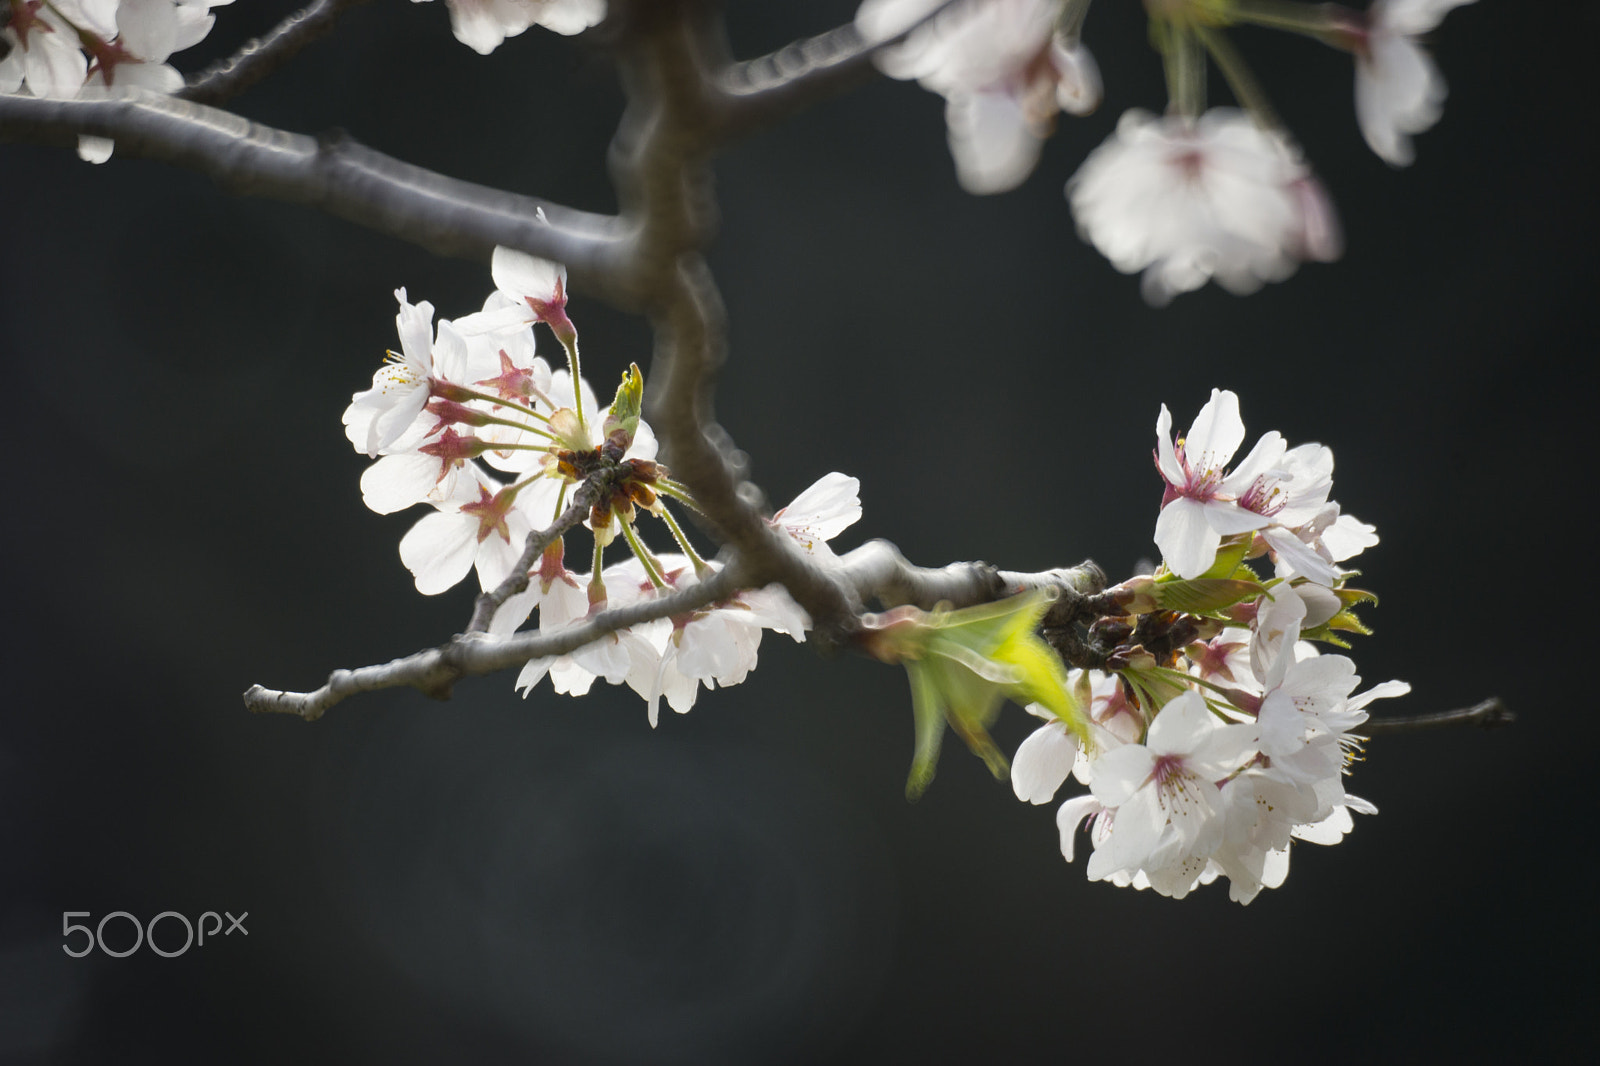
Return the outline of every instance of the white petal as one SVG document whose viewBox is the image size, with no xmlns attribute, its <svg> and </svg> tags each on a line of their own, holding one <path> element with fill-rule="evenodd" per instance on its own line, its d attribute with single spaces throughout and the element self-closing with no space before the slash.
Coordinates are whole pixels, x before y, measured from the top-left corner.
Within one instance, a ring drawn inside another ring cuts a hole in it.
<svg viewBox="0 0 1600 1066">
<path fill-rule="evenodd" d="M 1031 733 L 1017 748 L 1011 764 L 1011 777 L 1014 790 L 1019 799 L 1036 805 L 1049 802 L 1070 773 L 1077 759 L 1079 745 L 1076 737 L 1058 721 L 1048 722 Z"/>
<path fill-rule="evenodd" d="M 472 568 L 476 546 L 475 538 L 478 522 L 467 515 L 436 513 L 423 517 L 403 536 L 399 547 L 401 559 L 413 574 L 418 591 L 426 595 L 442 593 L 462 580 Z"/>
</svg>

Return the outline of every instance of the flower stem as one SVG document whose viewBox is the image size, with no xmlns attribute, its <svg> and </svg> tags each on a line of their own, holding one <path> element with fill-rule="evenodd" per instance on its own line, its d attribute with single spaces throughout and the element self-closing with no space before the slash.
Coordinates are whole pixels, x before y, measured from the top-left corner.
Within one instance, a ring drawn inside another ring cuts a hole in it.
<svg viewBox="0 0 1600 1066">
<path fill-rule="evenodd" d="M 1235 0 L 1229 12 L 1235 21 L 1303 35 L 1337 47 L 1335 37 L 1340 21 L 1334 5 L 1297 3 L 1290 0 Z"/>
<path fill-rule="evenodd" d="M 639 560 L 652 584 L 658 589 L 664 589 L 668 586 L 660 571 L 658 563 L 639 539 L 631 523 L 623 521 L 619 518 L 618 523 L 630 548 Z"/>
<path fill-rule="evenodd" d="M 549 416 L 539 412 L 533 408 L 509 399 L 462 386 L 453 386 L 475 399 L 489 402 L 497 406 L 506 407 L 544 422 L 549 423 Z"/>
<path fill-rule="evenodd" d="M 1220 70 L 1237 100 L 1255 119 L 1258 125 L 1268 129 L 1282 129 L 1282 124 L 1261 86 L 1241 56 L 1223 33 L 1210 27 L 1196 26 L 1195 34 Z"/>
<path fill-rule="evenodd" d="M 662 478 L 656 482 L 655 487 L 658 492 L 682 503 L 699 514 L 705 514 L 690 494 L 687 488 L 677 482 L 667 478 Z"/>
<path fill-rule="evenodd" d="M 582 394 L 582 385 L 581 366 L 577 336 L 574 331 L 570 336 L 558 336 L 568 356 L 569 370 L 572 378 L 574 397 L 574 409 L 581 427 L 587 430 Z"/>
<path fill-rule="evenodd" d="M 665 522 L 683 553 L 689 558 L 695 570 L 697 576 L 703 577 L 710 568 L 708 563 L 696 552 L 680 525 L 668 509 L 664 505 L 660 510 L 658 516 Z"/>
</svg>

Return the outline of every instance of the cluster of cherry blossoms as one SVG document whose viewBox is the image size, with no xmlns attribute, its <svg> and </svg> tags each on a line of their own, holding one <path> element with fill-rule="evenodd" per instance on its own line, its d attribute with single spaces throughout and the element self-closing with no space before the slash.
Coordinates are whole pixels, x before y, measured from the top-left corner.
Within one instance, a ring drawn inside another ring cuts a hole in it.
<svg viewBox="0 0 1600 1066">
<path fill-rule="evenodd" d="M 1090 790 L 1063 802 L 1057 818 L 1063 855 L 1072 860 L 1076 830 L 1087 820 L 1093 849 L 1087 876 L 1179 897 L 1223 874 L 1229 879 L 1231 899 L 1245 903 L 1285 880 L 1292 840 L 1336 844 L 1352 826 L 1351 812 L 1374 813 L 1375 807 L 1345 791 L 1344 778 L 1360 750 L 1359 729 L 1371 700 L 1404 694 L 1410 687 L 1394 680 L 1359 693 L 1354 663 L 1342 654 L 1319 654 L 1312 640 L 1347 646 L 1340 634 L 1367 632 L 1350 608 L 1373 597 L 1346 584 L 1349 574 L 1338 565 L 1377 541 L 1374 531 L 1329 500 L 1333 462 L 1330 450 L 1314 443 L 1289 449 L 1278 433 L 1268 433 L 1230 470 L 1245 433 L 1234 393 L 1215 390 L 1186 435 L 1174 441 L 1171 416 L 1164 406 L 1158 421 L 1156 463 L 1166 488 L 1154 536 L 1165 560 L 1157 574 L 1128 581 L 1107 594 L 1121 607 L 1092 624 L 1084 638 L 1103 667 L 1076 671 L 1072 682 L 1083 717 L 1073 722 L 1039 706 L 1029 708 L 1047 721 L 1020 746 L 1010 770 L 1017 797 L 1039 805 L 1051 800 L 1070 774 Z"/>
<path fill-rule="evenodd" d="M 536 615 L 540 633 L 557 632 L 605 609 L 630 605 L 702 581 L 721 566 L 698 555 L 667 501 L 693 508 L 693 499 L 656 459 L 656 438 L 640 414 L 644 381 L 636 366 L 628 370 L 611 404 L 602 408 L 579 370 L 578 332 L 566 310 L 565 270 L 556 264 L 502 248 L 493 255 L 494 291 L 478 313 L 434 323 L 434 308 L 397 291 L 400 349 L 375 373 L 372 388 L 354 395 L 343 420 L 351 444 L 376 460 L 360 478 L 364 502 L 385 515 L 424 503 L 433 508 L 400 539 L 399 554 L 422 594 L 444 593 L 475 571 L 482 590 L 495 591 L 523 565 L 528 587 L 504 599 L 486 626 L 491 637 L 508 637 Z M 780 587 L 743 590 L 708 607 L 607 634 L 567 655 L 530 661 L 516 682 L 525 694 L 547 675 L 557 692 L 585 695 L 597 678 L 629 686 L 646 700 L 652 726 L 663 698 L 679 713 L 693 707 L 699 688 L 738 684 L 755 665 L 764 628 L 803 640 L 811 621 Z M 857 479 L 830 473 L 772 519 L 807 553 L 824 562 L 833 558 L 826 542 L 860 517 Z M 582 524 L 594 542 L 587 574 L 567 566 L 564 531 Z M 679 549 L 672 554 L 653 552 L 636 528 L 644 513 L 660 520 Z M 566 366 L 553 369 L 536 351 L 533 327 L 542 322 L 565 349 Z M 603 552 L 620 537 L 631 553 L 626 560 L 606 566 Z"/>
<path fill-rule="evenodd" d="M 1063 856 L 1072 861 L 1077 830 L 1087 821 L 1093 848 L 1088 877 L 1180 897 L 1221 875 L 1229 878 L 1231 899 L 1244 903 L 1284 881 L 1293 840 L 1335 844 L 1352 828 L 1351 812 L 1374 813 L 1374 806 L 1345 791 L 1344 778 L 1359 755 L 1369 702 L 1410 691 L 1395 680 L 1358 693 L 1359 678 L 1346 655 L 1319 653 L 1313 641 L 1347 647 L 1343 635 L 1368 632 L 1352 610 L 1373 596 L 1350 585 L 1341 563 L 1378 541 L 1371 526 L 1342 513 L 1330 496 L 1333 455 L 1316 443 L 1289 448 L 1277 432 L 1267 434 L 1230 470 L 1245 433 L 1234 393 L 1216 390 L 1185 436 L 1174 441 L 1169 412 L 1161 410 L 1155 461 L 1166 486 L 1155 537 L 1165 559 L 1157 571 L 1098 593 L 1055 601 L 1041 589 L 965 610 L 924 612 L 904 606 L 866 620 L 860 644 L 869 655 L 908 667 L 918 743 L 907 791 L 913 798 L 927 788 L 947 725 L 1028 803 L 1050 803 L 1070 775 L 1089 790 L 1062 803 L 1057 819 Z M 1006 699 L 1024 706 L 1043 722 L 1007 760 L 987 732 Z"/>
<path fill-rule="evenodd" d="M 1158 306 L 1211 280 L 1240 295 L 1291 275 L 1301 261 L 1331 261 L 1343 254 L 1340 228 L 1331 202 L 1224 30 L 1239 23 L 1304 35 L 1354 55 L 1356 116 L 1361 133 L 1376 154 L 1396 167 L 1412 161 L 1411 138 L 1439 120 L 1446 84 L 1419 39 L 1465 0 L 1374 0 L 1366 10 L 1284 0 L 1145 0 L 1153 40 L 1165 63 L 1170 106 L 1160 118 L 1136 109 L 1124 114 L 1111 138 L 1092 153 L 1065 187 L 1080 233 L 1124 273 L 1141 272 L 1145 299 Z M 1007 191 L 1029 176 L 1059 111 L 1085 115 L 1102 98 L 1098 68 L 1080 38 L 1090 0 L 863 0 L 855 24 L 868 41 L 904 40 L 879 50 L 878 65 L 893 78 L 912 79 L 945 97 L 950 146 L 962 187 L 979 195 Z M 1206 107 L 1207 57 L 1218 67 L 1243 110 Z"/>
<path fill-rule="evenodd" d="M 215 20 L 210 8 L 231 4 L 234 0 L 0 0 L 0 92 L 61 99 L 96 97 L 113 88 L 136 87 L 169 94 L 183 88 L 183 76 L 167 62 L 173 53 L 195 46 L 207 36 Z M 79 155 L 92 162 L 102 162 L 111 156 L 113 143 L 105 138 L 82 137 Z"/>
</svg>

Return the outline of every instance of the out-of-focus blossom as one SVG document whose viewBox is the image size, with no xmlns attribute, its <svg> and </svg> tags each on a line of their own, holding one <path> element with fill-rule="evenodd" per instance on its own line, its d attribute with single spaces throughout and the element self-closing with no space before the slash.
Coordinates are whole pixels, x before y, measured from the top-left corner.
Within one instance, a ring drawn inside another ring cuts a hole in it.
<svg viewBox="0 0 1600 1066">
<path fill-rule="evenodd" d="M 483 55 L 491 54 L 506 38 L 519 35 L 531 26 L 538 25 L 564 35 L 574 35 L 600 22 L 606 15 L 606 0 L 448 0 L 453 33 L 459 41 Z"/>
<path fill-rule="evenodd" d="M 1445 81 L 1428 53 L 1416 39 L 1436 26 L 1450 10 L 1475 0 L 1374 0 L 1364 24 L 1347 28 L 1357 57 L 1355 100 L 1358 122 L 1364 138 L 1375 153 L 1394 166 L 1408 166 L 1415 157 L 1410 136 L 1426 131 L 1438 121 L 1447 92 Z"/>
<path fill-rule="evenodd" d="M 1112 137 L 1094 151 L 1066 186 L 1080 233 L 1125 273 L 1143 272 L 1142 289 L 1147 301 L 1158 306 L 1213 279 L 1236 295 L 1253 292 L 1265 282 L 1284 280 L 1305 260 L 1332 261 L 1342 253 L 1342 242 L 1333 206 L 1311 171 L 1283 135 L 1262 128 L 1241 110 L 1213 109 L 1196 120 L 1176 115 L 1158 117 L 1136 110 L 1125 113 Z"/>
<path fill-rule="evenodd" d="M 1003 192 L 1018 186 L 1032 171 L 1059 110 L 1080 115 L 1093 111 L 1102 97 L 1098 67 L 1080 40 L 1059 31 L 1063 0 L 984 0 L 954 5 L 928 19 L 944 0 L 866 0 L 857 12 L 856 27 L 869 40 L 884 40 L 917 26 L 902 42 L 878 52 L 878 65 L 892 77 L 915 81 L 945 97 L 949 143 L 962 187 L 976 195 Z"/>
</svg>

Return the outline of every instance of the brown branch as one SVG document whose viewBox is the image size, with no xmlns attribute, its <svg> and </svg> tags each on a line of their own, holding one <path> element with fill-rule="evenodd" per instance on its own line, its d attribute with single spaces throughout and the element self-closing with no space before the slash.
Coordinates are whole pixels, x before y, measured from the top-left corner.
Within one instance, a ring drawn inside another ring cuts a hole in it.
<svg viewBox="0 0 1600 1066">
<path fill-rule="evenodd" d="M 1512 724 L 1516 717 L 1499 696 L 1486 699 L 1471 707 L 1427 714 L 1378 718 L 1371 718 L 1358 729 L 1367 736 L 1386 736 L 1429 731 L 1473 725 L 1485 729 L 1499 728 Z"/>
<path fill-rule="evenodd" d="M 523 552 L 510 573 L 494 590 L 481 592 L 475 601 L 474 610 L 466 630 L 467 634 L 487 631 L 496 611 L 510 598 L 526 590 L 529 584 L 529 574 L 546 548 L 568 530 L 581 523 L 595 502 L 606 479 L 604 475 L 597 475 L 583 482 L 574 494 L 570 504 L 551 526 L 543 530 L 529 531 Z"/>
<path fill-rule="evenodd" d="M 726 330 L 721 299 L 701 252 L 710 239 L 714 214 L 708 158 L 721 122 L 721 98 L 708 73 L 718 49 L 701 5 L 688 0 L 618 0 L 618 62 L 628 103 L 612 152 L 612 167 L 625 217 L 637 221 L 630 259 L 636 271 L 632 283 L 650 320 L 655 339 L 650 414 L 676 478 L 688 486 L 719 539 L 732 548 L 756 585 L 779 581 L 811 616 L 825 643 L 835 640 L 856 626 L 859 605 L 840 581 L 813 566 L 791 541 L 771 528 L 741 490 L 740 481 L 711 437 L 724 435 L 715 422 L 711 399 L 716 370 L 724 358 Z"/>
<path fill-rule="evenodd" d="M 314 0 L 309 6 L 287 18 L 267 34 L 249 42 L 232 56 L 189 78 L 187 86 L 175 95 L 197 103 L 216 105 L 231 99 L 268 76 L 313 41 L 327 34 L 344 12 L 369 0 Z"/>
<path fill-rule="evenodd" d="M 118 155 L 154 159 L 207 175 L 231 193 L 305 204 L 371 229 L 412 242 L 439 254 L 488 261 L 497 243 L 567 264 L 571 284 L 628 308 L 633 302 L 623 261 L 627 244 L 620 220 L 454 179 L 367 148 L 340 134 L 317 138 L 267 127 L 221 110 L 137 89 L 124 89 L 105 99 L 56 100 L 0 94 L 0 140 L 73 147 L 81 133 L 114 139 Z"/>
</svg>

